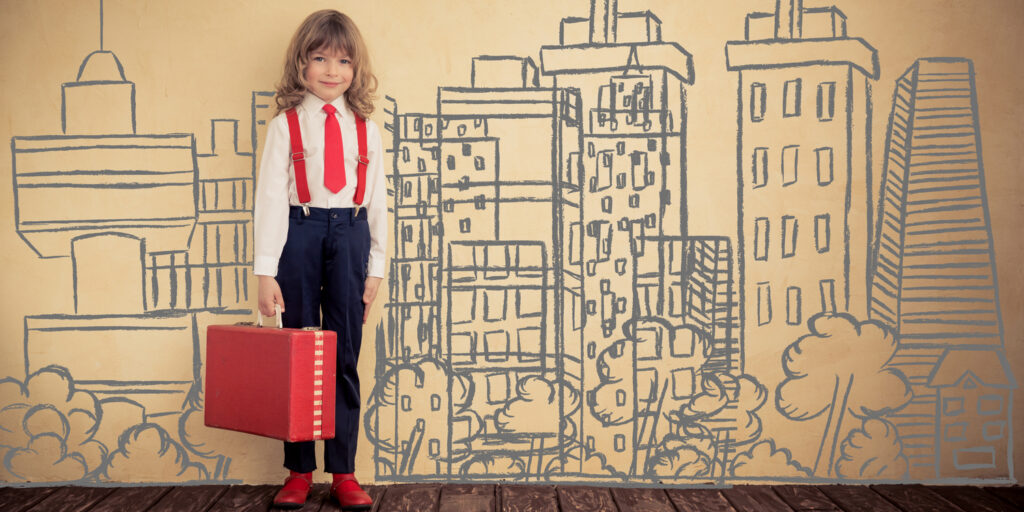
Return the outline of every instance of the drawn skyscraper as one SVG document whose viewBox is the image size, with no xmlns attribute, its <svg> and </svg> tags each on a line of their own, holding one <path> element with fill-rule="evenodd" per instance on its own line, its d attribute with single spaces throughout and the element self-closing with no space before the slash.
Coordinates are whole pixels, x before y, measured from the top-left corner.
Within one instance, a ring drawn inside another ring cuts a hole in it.
<svg viewBox="0 0 1024 512">
<path fill-rule="evenodd" d="M 870 316 L 892 328 L 901 346 L 893 362 L 909 377 L 915 399 L 893 417 L 914 479 L 981 477 L 1008 472 L 1011 422 L 1009 411 L 1015 382 L 1003 351 L 1003 331 L 983 163 L 974 70 L 971 60 L 955 58 L 919 59 L 897 80 L 888 135 L 870 294 Z"/>
<path fill-rule="evenodd" d="M 645 367 L 630 343 L 611 360 L 600 356 L 623 336 L 622 326 L 647 304 L 664 304 L 668 286 L 638 287 L 639 261 L 662 262 L 673 236 L 679 241 L 686 235 L 685 148 L 686 114 L 684 85 L 693 83 L 692 56 L 677 44 L 661 41 L 661 21 L 650 12 L 619 12 L 617 1 L 593 0 L 590 17 L 569 17 L 562 20 L 559 45 L 541 47 L 542 73 L 553 76 L 557 88 L 578 88 L 582 100 L 583 145 L 578 164 L 582 169 L 582 201 L 587 204 L 579 224 L 570 224 L 570 251 L 582 250 L 582 316 L 583 390 L 594 390 L 601 382 L 598 368 L 601 359 L 630 374 Z M 652 429 L 656 427 L 658 396 L 668 376 L 644 371 L 632 386 L 615 393 L 613 407 L 629 408 L 635 421 L 608 423 L 585 411 L 580 433 L 585 447 L 613 447 L 615 459 L 628 461 L 617 470 L 635 475 L 642 468 Z M 673 389 L 679 397 L 695 393 L 696 368 L 679 369 Z M 652 415 L 652 421 L 640 420 L 644 415 Z M 591 397 L 585 408 L 596 399 Z"/>
<path fill-rule="evenodd" d="M 845 15 L 835 7 L 804 8 L 802 0 L 780 0 L 774 13 L 757 12 L 746 15 L 745 40 L 726 44 L 727 69 L 739 72 L 738 107 L 739 129 L 737 161 L 739 185 L 738 246 L 744 339 L 767 352 L 779 352 L 805 332 L 805 320 L 818 312 L 848 312 L 861 319 L 866 317 L 863 298 L 866 294 L 870 215 L 870 157 L 871 83 L 879 75 L 877 52 L 862 39 L 847 36 Z"/>
</svg>

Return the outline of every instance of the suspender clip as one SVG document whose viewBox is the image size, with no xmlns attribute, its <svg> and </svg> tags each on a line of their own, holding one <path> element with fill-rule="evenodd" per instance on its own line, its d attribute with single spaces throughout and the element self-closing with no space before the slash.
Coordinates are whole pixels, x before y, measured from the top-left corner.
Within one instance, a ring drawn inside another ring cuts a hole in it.
<svg viewBox="0 0 1024 512">
<path fill-rule="evenodd" d="M 363 155 L 358 155 L 357 158 L 357 162 L 362 165 L 367 166 L 369 163 L 367 156 Z"/>
<path fill-rule="evenodd" d="M 304 159 L 304 151 L 299 151 L 301 152 L 297 152 L 291 153 L 291 158 L 293 162 L 303 161 Z"/>
<path fill-rule="evenodd" d="M 310 215 L 310 211 L 308 205 L 306 204 L 301 204 L 304 216 L 308 217 Z"/>
<path fill-rule="evenodd" d="M 354 210 L 353 220 L 354 220 L 358 217 L 361 207 L 361 205 L 357 204 L 356 203 Z"/>
</svg>

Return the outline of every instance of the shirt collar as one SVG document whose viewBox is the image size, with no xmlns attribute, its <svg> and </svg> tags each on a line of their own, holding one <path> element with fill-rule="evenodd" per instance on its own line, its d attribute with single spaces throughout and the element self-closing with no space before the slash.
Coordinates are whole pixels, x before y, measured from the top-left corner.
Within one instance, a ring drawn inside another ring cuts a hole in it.
<svg viewBox="0 0 1024 512">
<path fill-rule="evenodd" d="M 322 112 L 322 109 L 326 102 L 310 92 L 306 92 L 301 105 L 309 114 L 318 114 Z M 350 118 L 352 114 L 344 95 L 343 95 L 331 102 L 343 120 Z"/>
</svg>

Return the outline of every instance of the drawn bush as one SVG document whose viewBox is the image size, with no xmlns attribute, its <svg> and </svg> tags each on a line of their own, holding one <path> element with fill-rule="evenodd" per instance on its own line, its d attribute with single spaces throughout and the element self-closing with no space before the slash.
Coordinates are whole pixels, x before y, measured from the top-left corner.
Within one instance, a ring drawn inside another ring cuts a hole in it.
<svg viewBox="0 0 1024 512">
<path fill-rule="evenodd" d="M 875 321 L 859 322 L 850 315 L 819 313 L 808 320 L 809 334 L 803 336 L 787 347 L 781 360 L 786 377 L 776 390 L 776 407 L 784 416 L 797 421 L 810 420 L 829 410 L 828 421 L 824 430 L 814 468 L 814 474 L 832 476 L 836 455 L 834 451 L 844 433 L 851 429 L 842 424 L 848 413 L 858 418 L 880 417 L 903 407 L 911 400 L 912 394 L 908 381 L 902 372 L 888 365 L 897 348 L 897 343 L 891 333 L 881 324 Z"/>
<path fill-rule="evenodd" d="M 183 482 L 209 479 L 209 473 L 203 465 L 190 461 L 187 451 L 160 426 L 152 423 L 143 423 L 127 429 L 119 439 L 117 449 L 111 453 L 100 479 L 113 482 Z"/>
<path fill-rule="evenodd" d="M 874 418 L 867 418 L 862 421 L 862 426 L 852 431 L 841 444 L 841 456 L 836 464 L 836 474 L 843 478 L 899 480 L 909 477 L 909 467 L 908 460 L 902 451 L 902 444 L 897 435 L 895 425 L 884 419 Z"/>
<path fill-rule="evenodd" d="M 728 473 L 731 477 L 799 477 L 804 478 L 813 476 L 811 469 L 805 467 L 793 458 L 789 450 L 782 448 L 777 448 L 773 440 L 767 439 L 754 444 L 747 450 L 737 455 L 733 460 Z"/>
<path fill-rule="evenodd" d="M 46 480 L 57 481 L 94 480 L 107 454 L 107 447 L 92 438 L 100 427 L 102 415 L 100 404 L 92 393 L 76 389 L 73 378 L 65 367 L 49 366 L 29 375 L 24 383 L 11 377 L 0 380 L 0 396 L 10 397 L 0 410 L 0 446 L 4 468 L 14 479 L 27 481 Z"/>
</svg>

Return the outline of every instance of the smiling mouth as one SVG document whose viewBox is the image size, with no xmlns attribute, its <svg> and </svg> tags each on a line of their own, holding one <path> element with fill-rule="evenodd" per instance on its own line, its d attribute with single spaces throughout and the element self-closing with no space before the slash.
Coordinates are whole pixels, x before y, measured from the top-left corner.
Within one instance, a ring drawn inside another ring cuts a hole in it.
<svg viewBox="0 0 1024 512">
<path fill-rule="evenodd" d="M 342 83 L 340 82 L 324 82 L 322 81 L 321 83 L 326 86 L 329 87 L 336 87 L 340 85 Z"/>
</svg>

